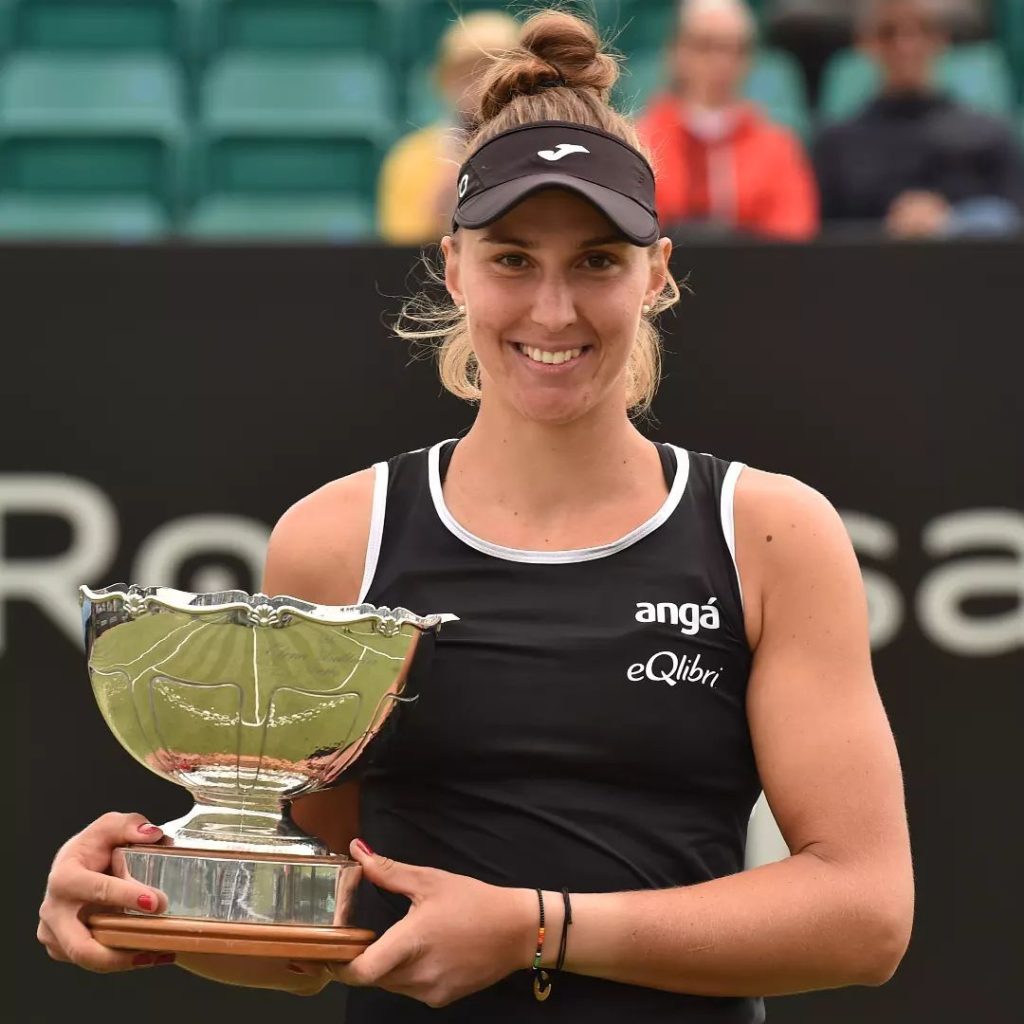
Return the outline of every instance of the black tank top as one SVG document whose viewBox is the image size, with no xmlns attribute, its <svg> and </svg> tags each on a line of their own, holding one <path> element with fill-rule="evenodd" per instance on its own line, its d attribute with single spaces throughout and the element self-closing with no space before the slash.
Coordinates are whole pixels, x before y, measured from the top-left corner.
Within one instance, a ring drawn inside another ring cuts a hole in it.
<svg viewBox="0 0 1024 1024">
<path fill-rule="evenodd" d="M 396 710 L 361 766 L 361 832 L 374 850 L 399 860 L 468 875 L 496 885 L 592 893 L 690 885 L 743 870 L 747 822 L 761 790 L 744 708 L 752 654 L 745 637 L 741 589 L 734 559 L 733 489 L 743 465 L 659 443 L 669 495 L 653 517 L 616 542 L 592 548 L 534 552 L 497 546 L 464 530 L 445 507 L 441 484 L 456 441 L 447 441 L 379 463 L 361 600 L 426 613 L 453 612 L 461 618 L 420 646 L 407 685 L 416 700 Z M 620 1024 L 624 1011 L 639 1024 L 654 1022 L 755 1024 L 765 1018 L 762 999 L 689 996 L 568 973 L 560 974 L 548 1002 L 535 1001 L 528 969 L 440 1010 L 375 988 L 349 992 L 347 1024 L 560 1021 Z M 356 921 L 381 933 L 407 913 L 408 899 L 362 883 Z"/>
</svg>

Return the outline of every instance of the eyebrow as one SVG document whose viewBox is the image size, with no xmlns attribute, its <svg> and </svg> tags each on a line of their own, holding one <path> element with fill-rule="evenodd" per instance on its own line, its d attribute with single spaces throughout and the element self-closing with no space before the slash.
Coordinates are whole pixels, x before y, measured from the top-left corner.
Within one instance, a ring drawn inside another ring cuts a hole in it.
<svg viewBox="0 0 1024 1024">
<path fill-rule="evenodd" d="M 525 249 L 534 249 L 538 247 L 536 243 L 509 236 L 492 234 L 488 234 L 482 237 L 482 242 L 498 245 L 508 245 Z M 579 248 L 583 249 L 615 243 L 617 244 L 626 243 L 627 239 L 623 235 L 616 233 L 587 239 L 580 243 Z"/>
</svg>

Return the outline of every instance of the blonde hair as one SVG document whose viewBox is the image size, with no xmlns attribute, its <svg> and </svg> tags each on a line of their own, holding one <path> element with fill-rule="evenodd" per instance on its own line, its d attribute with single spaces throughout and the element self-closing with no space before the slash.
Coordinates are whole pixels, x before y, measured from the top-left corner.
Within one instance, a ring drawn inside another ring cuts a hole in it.
<svg viewBox="0 0 1024 1024">
<path fill-rule="evenodd" d="M 498 134 L 516 126 L 546 120 L 562 120 L 598 128 L 616 135 L 648 157 L 632 124 L 609 105 L 609 94 L 619 75 L 618 59 L 603 51 L 595 27 L 574 15 L 550 9 L 536 14 L 524 23 L 518 46 L 497 57 L 482 78 L 476 131 L 467 139 L 466 158 Z M 407 301 L 393 330 L 402 339 L 428 344 L 436 356 L 442 385 L 455 396 L 475 403 L 481 398 L 480 369 L 473 350 L 466 314 L 449 300 L 440 302 L 424 292 Z M 661 341 L 652 319 L 679 301 L 679 288 L 669 273 L 665 287 L 642 318 L 627 366 L 626 406 L 632 416 L 648 412 L 661 376 Z M 443 268 L 427 261 L 427 271 L 431 282 L 444 286 Z"/>
</svg>

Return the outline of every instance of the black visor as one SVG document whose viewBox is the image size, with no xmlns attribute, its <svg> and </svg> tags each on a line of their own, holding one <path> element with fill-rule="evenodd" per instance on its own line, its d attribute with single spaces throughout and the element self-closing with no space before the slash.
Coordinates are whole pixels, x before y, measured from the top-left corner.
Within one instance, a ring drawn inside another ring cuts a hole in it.
<svg viewBox="0 0 1024 1024">
<path fill-rule="evenodd" d="M 457 182 L 458 201 L 453 220 L 453 231 L 459 226 L 476 229 L 494 222 L 527 196 L 546 188 L 563 188 L 579 194 L 600 209 L 631 243 L 643 246 L 653 244 L 661 235 L 654 205 L 654 173 L 641 154 L 623 140 L 602 130 L 569 122 L 546 121 L 517 126 L 490 139 L 461 166 Z"/>
</svg>

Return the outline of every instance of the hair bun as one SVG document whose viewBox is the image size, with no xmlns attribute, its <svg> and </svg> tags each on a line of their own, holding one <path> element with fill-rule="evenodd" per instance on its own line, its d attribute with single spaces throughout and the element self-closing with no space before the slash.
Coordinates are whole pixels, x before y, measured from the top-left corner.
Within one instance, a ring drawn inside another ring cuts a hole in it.
<svg viewBox="0 0 1024 1024">
<path fill-rule="evenodd" d="M 480 96 L 480 121 L 489 121 L 518 96 L 533 95 L 545 88 L 562 86 L 575 90 L 591 90 L 605 103 L 620 73 L 615 57 L 601 51 L 599 35 L 591 24 L 569 13 L 546 11 L 533 16 L 523 26 L 518 46 L 497 59 L 482 81 Z"/>
</svg>

